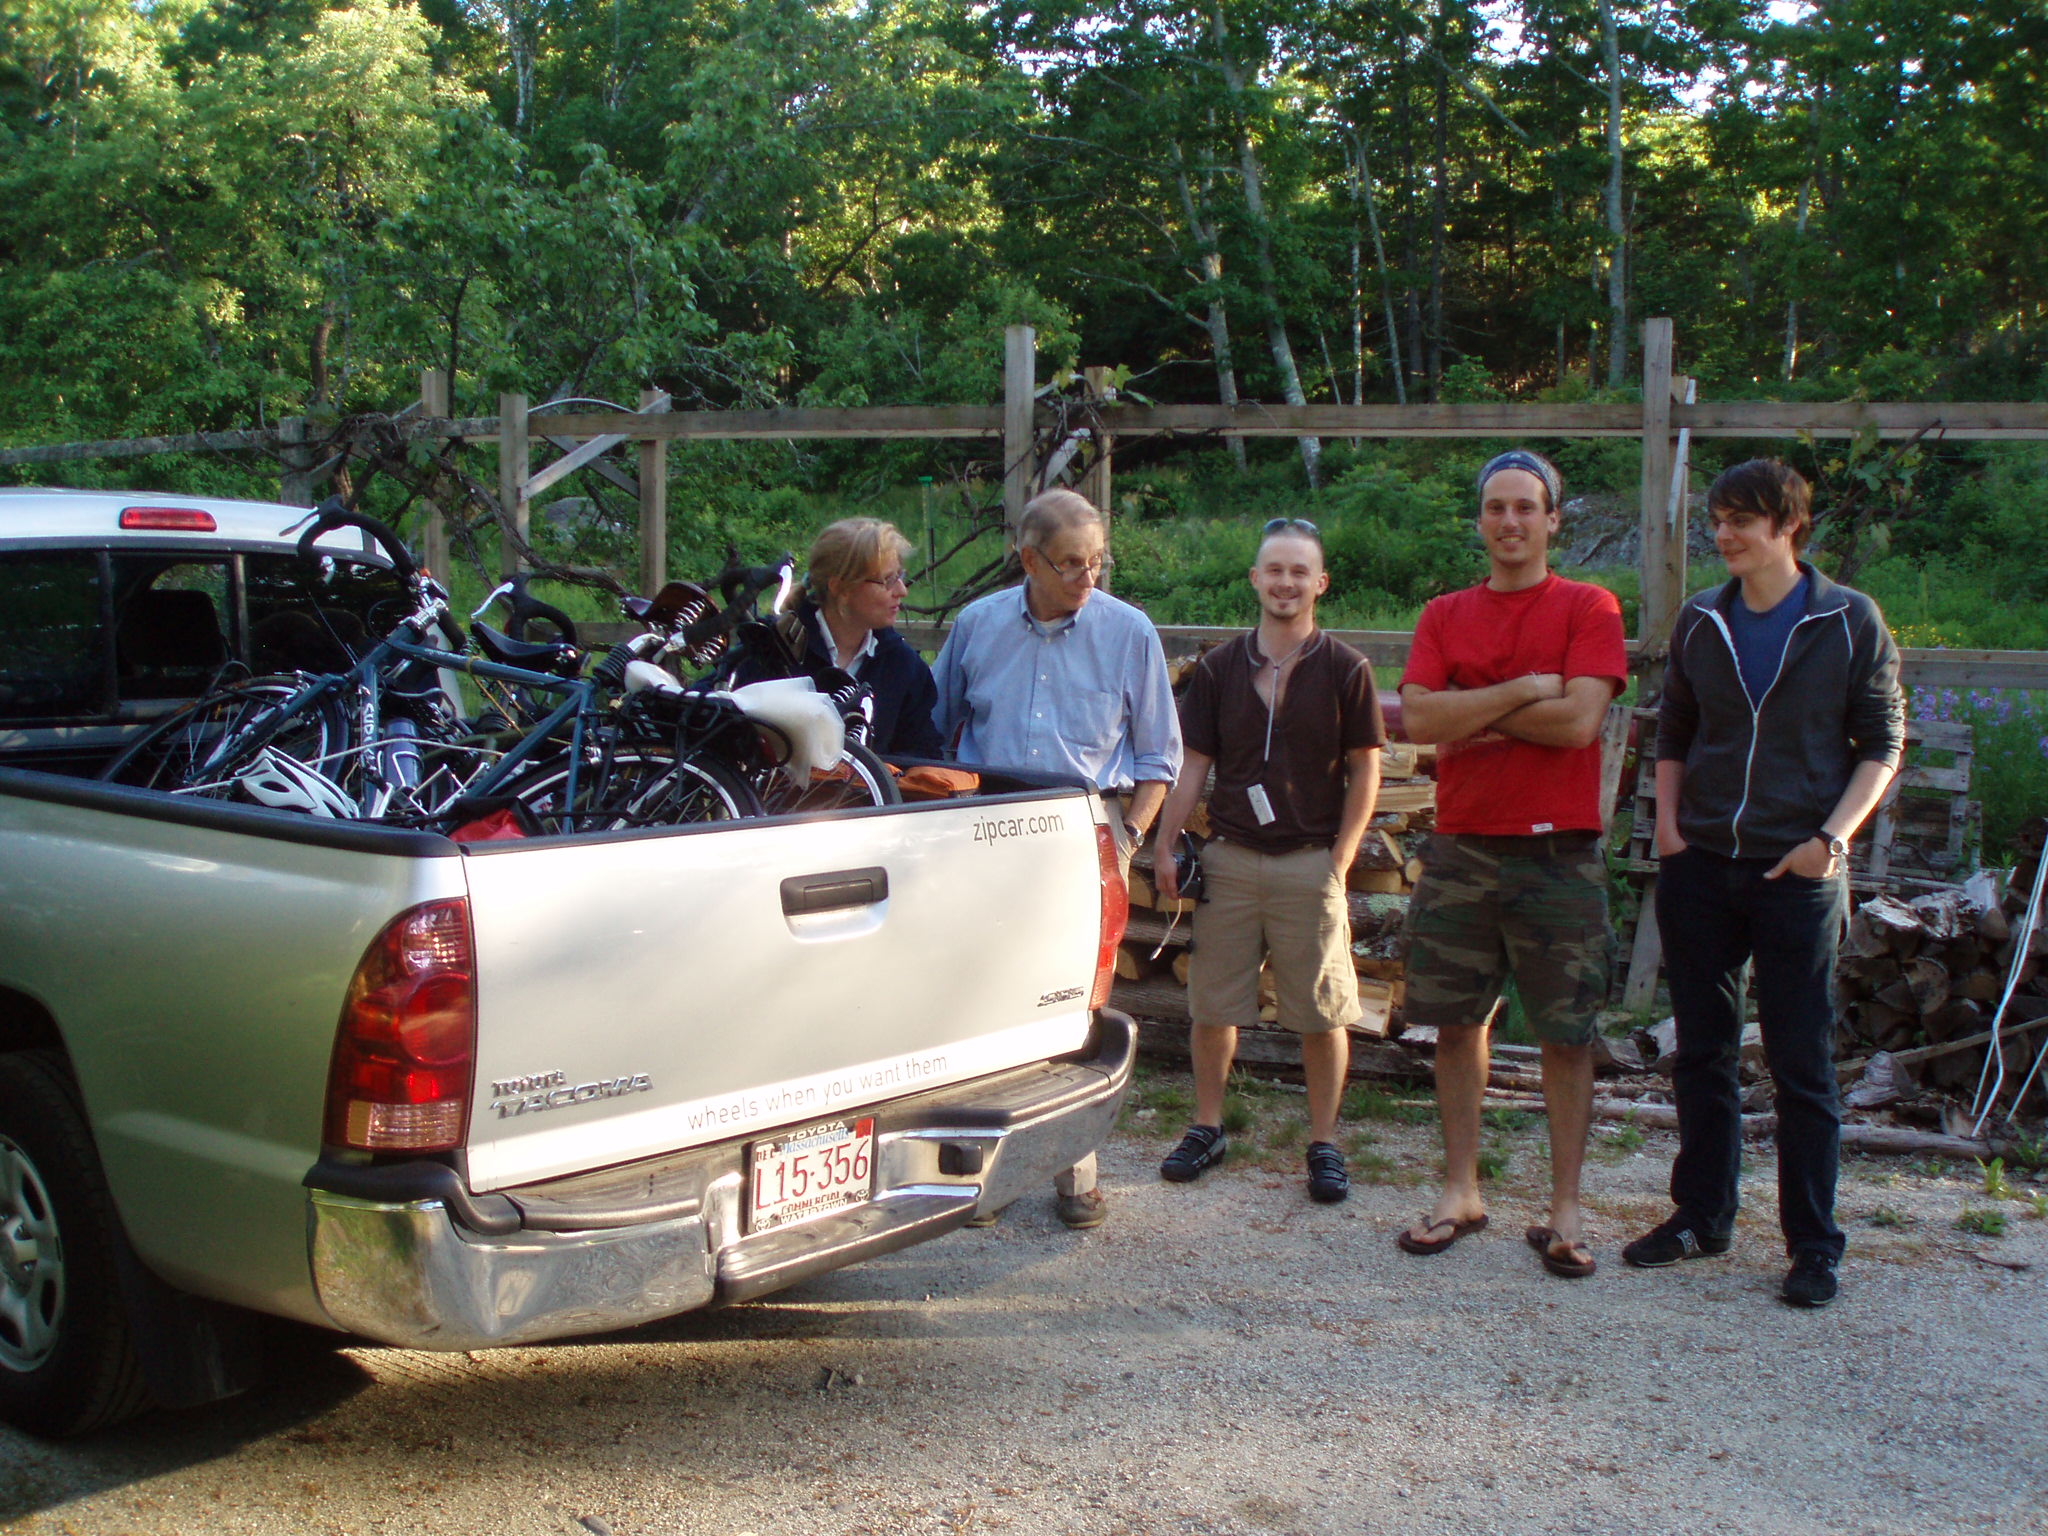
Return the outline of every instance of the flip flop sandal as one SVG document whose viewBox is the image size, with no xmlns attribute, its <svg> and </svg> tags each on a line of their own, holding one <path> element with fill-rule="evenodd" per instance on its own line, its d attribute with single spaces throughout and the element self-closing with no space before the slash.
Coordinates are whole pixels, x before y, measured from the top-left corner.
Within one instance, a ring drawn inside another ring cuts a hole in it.
<svg viewBox="0 0 2048 1536">
<path fill-rule="evenodd" d="M 1463 1221 L 1443 1220 L 1432 1222 L 1426 1229 L 1430 1234 L 1448 1228 L 1448 1234 L 1439 1239 L 1413 1237 L 1406 1228 L 1396 1237 L 1397 1245 L 1406 1252 L 1419 1255 L 1433 1255 L 1446 1250 L 1464 1236 L 1484 1229 L 1488 1225 L 1489 1217 L 1483 1214 L 1475 1218 Z"/>
<path fill-rule="evenodd" d="M 1534 1225 L 1526 1229 L 1525 1238 L 1531 1247 L 1537 1250 L 1546 1271 L 1561 1278 L 1576 1279 L 1589 1277 L 1597 1271 L 1597 1264 L 1586 1244 L 1581 1241 L 1564 1241 L 1550 1226 Z M 1564 1243 L 1566 1251 L 1562 1256 L 1552 1251 L 1552 1244 Z M 1575 1256 L 1582 1253 L 1586 1256 L 1582 1258 Z"/>
</svg>

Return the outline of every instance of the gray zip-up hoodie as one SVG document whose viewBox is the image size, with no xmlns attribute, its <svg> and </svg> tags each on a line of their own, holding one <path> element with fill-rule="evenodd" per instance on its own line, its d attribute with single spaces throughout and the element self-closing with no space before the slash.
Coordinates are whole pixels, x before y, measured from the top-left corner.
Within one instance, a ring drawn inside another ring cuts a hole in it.
<svg viewBox="0 0 2048 1536">
<path fill-rule="evenodd" d="M 1878 761 L 1896 769 L 1903 751 L 1905 707 L 1897 647 L 1875 602 L 1800 562 L 1809 582 L 1806 610 L 1791 632 L 1777 674 L 1760 698 L 1752 699 L 1741 676 L 1726 613 L 1740 598 L 1739 580 L 1696 594 L 1683 605 L 1676 621 L 1659 714 L 1657 759 L 1684 762 L 1677 828 L 1685 841 L 1730 857 L 1777 859 L 1817 834 L 1860 761 Z"/>
</svg>

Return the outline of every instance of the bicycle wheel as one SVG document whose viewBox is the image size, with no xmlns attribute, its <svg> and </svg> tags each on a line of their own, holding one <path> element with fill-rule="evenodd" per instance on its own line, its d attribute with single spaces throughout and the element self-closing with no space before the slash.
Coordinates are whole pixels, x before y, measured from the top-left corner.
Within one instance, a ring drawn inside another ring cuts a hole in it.
<svg viewBox="0 0 2048 1536">
<path fill-rule="evenodd" d="M 803 781 L 781 768 L 760 771 L 750 781 L 769 815 L 814 815 L 832 811 L 900 804 L 902 799 L 893 774 L 869 748 L 849 741 L 842 762 L 830 770 L 815 770 Z"/>
<path fill-rule="evenodd" d="M 253 799 L 242 777 L 268 752 L 287 758 L 352 799 L 348 786 L 354 775 L 353 732 L 338 700 L 329 692 L 315 696 L 287 714 L 284 706 L 305 692 L 305 681 L 291 678 L 260 679 L 211 694 L 158 721 L 123 749 L 98 775 L 104 781 L 219 799 Z"/>
<path fill-rule="evenodd" d="M 597 832 L 653 825 L 670 825 L 735 819 L 764 814 L 758 798 L 738 774 L 718 761 L 674 757 L 654 748 L 626 747 L 614 752 L 609 763 L 582 764 L 571 790 L 569 760 L 559 757 L 522 775 L 502 792 L 529 812 L 543 833 Z"/>
</svg>

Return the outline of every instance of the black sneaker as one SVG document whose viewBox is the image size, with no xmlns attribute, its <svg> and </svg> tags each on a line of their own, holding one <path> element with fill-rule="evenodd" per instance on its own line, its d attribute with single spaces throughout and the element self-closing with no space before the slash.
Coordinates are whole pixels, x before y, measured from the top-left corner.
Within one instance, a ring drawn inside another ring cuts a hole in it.
<svg viewBox="0 0 2048 1536">
<path fill-rule="evenodd" d="M 1307 1146 L 1308 1191 L 1311 1199 L 1319 1203 L 1337 1203 L 1347 1198 L 1349 1186 L 1348 1174 L 1343 1156 L 1339 1149 L 1329 1142 L 1317 1141 Z"/>
<path fill-rule="evenodd" d="M 1228 1146 L 1227 1137 L 1221 1128 L 1197 1124 L 1190 1127 L 1176 1148 L 1161 1162 L 1160 1177 L 1170 1182 L 1192 1182 L 1208 1169 L 1224 1159 Z"/>
<path fill-rule="evenodd" d="M 1623 1261 L 1634 1267 L 1650 1268 L 1667 1266 L 1686 1259 L 1721 1256 L 1730 1252 L 1732 1241 L 1728 1234 L 1715 1235 L 1700 1231 L 1685 1215 L 1676 1214 L 1622 1248 Z"/>
<path fill-rule="evenodd" d="M 1826 1307 L 1838 1293 L 1837 1264 L 1833 1258 L 1825 1254 L 1803 1251 L 1796 1256 L 1781 1288 L 1780 1299 L 1789 1305 L 1810 1308 Z"/>
</svg>

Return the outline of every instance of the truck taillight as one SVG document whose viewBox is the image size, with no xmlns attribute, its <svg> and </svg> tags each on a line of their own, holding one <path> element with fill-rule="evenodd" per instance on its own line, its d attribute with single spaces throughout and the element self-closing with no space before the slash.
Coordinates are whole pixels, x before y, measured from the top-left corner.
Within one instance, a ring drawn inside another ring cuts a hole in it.
<svg viewBox="0 0 2048 1536">
<path fill-rule="evenodd" d="M 1089 1001 L 1090 1009 L 1107 1005 L 1114 978 L 1117 951 L 1126 929 L 1129 915 L 1129 891 L 1121 871 L 1113 832 L 1108 825 L 1097 825 L 1096 830 L 1101 887 L 1100 928 L 1097 967 Z"/>
<path fill-rule="evenodd" d="M 324 1140 L 330 1145 L 369 1151 L 442 1151 L 461 1145 L 472 1086 L 475 1042 L 475 972 L 467 902 L 456 899 L 421 904 L 397 916 L 369 945 L 350 982 L 330 1067 Z"/>
<path fill-rule="evenodd" d="M 118 525 L 125 530 L 143 530 L 217 532 L 217 522 L 213 514 L 199 509 L 158 506 L 130 506 L 121 511 Z"/>
</svg>

